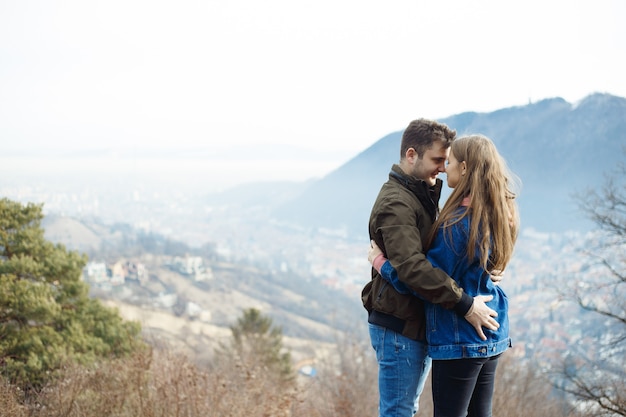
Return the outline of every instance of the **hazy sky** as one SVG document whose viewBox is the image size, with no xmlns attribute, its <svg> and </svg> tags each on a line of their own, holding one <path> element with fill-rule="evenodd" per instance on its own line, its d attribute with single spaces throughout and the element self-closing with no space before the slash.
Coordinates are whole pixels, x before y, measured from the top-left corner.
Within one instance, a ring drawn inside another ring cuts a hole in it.
<svg viewBox="0 0 626 417">
<path fill-rule="evenodd" d="M 197 0 L 0 0 L 0 139 L 5 150 L 39 147 L 54 149 L 99 149 L 103 146 L 131 148 L 138 154 L 150 148 L 201 149 L 220 166 L 247 171 L 249 177 L 285 175 L 285 169 L 298 179 L 322 175 L 363 150 L 388 133 L 403 129 L 410 120 L 420 117 L 440 118 L 466 111 L 490 111 L 557 96 L 574 102 L 596 91 L 626 97 L 626 2 L 622 0 L 567 1 L 439 0 L 374 0 Z M 301 148 L 283 157 L 274 145 L 293 145 Z"/>
</svg>

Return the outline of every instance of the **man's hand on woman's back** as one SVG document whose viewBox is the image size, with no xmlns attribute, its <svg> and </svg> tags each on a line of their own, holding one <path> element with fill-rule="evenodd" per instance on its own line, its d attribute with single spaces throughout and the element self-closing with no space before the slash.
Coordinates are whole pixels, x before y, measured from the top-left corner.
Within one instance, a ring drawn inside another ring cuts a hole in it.
<svg viewBox="0 0 626 417">
<path fill-rule="evenodd" d="M 495 319 L 498 313 L 486 305 L 486 302 L 490 301 L 494 296 L 479 296 L 474 297 L 474 301 L 469 311 L 465 316 L 465 318 L 476 330 L 483 341 L 487 339 L 483 331 L 483 327 L 494 331 L 499 328 L 499 324 Z"/>
</svg>

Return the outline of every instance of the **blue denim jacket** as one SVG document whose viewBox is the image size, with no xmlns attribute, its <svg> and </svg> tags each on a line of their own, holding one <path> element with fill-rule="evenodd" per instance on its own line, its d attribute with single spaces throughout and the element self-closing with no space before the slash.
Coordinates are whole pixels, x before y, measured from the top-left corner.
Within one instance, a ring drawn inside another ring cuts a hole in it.
<svg viewBox="0 0 626 417">
<path fill-rule="evenodd" d="M 487 357 L 499 355 L 512 345 L 509 337 L 508 300 L 503 290 L 491 280 L 488 272 L 481 267 L 478 252 L 473 260 L 468 259 L 467 248 L 469 229 L 469 215 L 460 221 L 444 230 L 440 228 L 427 257 L 434 267 L 440 268 L 453 278 L 462 289 L 470 296 L 483 295 L 492 295 L 493 299 L 486 304 L 498 313 L 497 320 L 500 325 L 499 330 L 493 331 L 483 328 L 487 341 L 481 340 L 473 326 L 465 318 L 458 315 L 452 310 L 445 309 L 439 305 L 425 302 L 425 308 L 427 323 L 427 338 L 429 354 L 433 359 L 454 359 L 474 357 Z M 399 293 L 413 293 L 405 284 L 400 281 L 394 268 L 389 261 L 385 261 L 380 271 L 383 278 L 390 282 Z"/>
</svg>

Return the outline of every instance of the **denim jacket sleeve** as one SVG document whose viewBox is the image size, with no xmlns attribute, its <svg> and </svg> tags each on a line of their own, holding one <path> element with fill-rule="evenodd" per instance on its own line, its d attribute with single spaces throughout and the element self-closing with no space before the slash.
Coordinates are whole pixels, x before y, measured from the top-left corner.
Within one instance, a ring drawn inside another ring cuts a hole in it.
<svg viewBox="0 0 626 417">
<path fill-rule="evenodd" d="M 387 259 L 382 266 L 380 272 L 383 279 L 384 279 L 392 285 L 396 291 L 402 294 L 411 294 L 420 298 L 423 299 L 417 292 L 413 291 L 402 282 L 399 280 L 397 272 Z"/>
</svg>

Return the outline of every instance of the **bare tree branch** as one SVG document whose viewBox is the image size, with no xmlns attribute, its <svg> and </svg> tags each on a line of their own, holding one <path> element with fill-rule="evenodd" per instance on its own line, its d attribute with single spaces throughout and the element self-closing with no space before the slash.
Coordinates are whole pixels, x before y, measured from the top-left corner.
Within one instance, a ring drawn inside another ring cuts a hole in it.
<svg viewBox="0 0 626 417">
<path fill-rule="evenodd" d="M 596 235 L 586 242 L 586 250 L 582 253 L 587 259 L 586 267 L 563 295 L 578 304 L 580 308 L 605 319 L 601 328 L 609 331 L 597 335 L 598 340 L 595 349 L 588 349 L 588 345 L 570 349 L 571 354 L 564 359 L 562 368 L 557 379 L 559 388 L 576 398 L 587 415 L 602 416 L 626 416 L 626 257 L 626 181 L 626 165 L 620 164 L 617 170 L 599 190 L 589 190 L 584 194 L 578 194 L 579 207 L 595 224 L 601 235 Z"/>
</svg>

